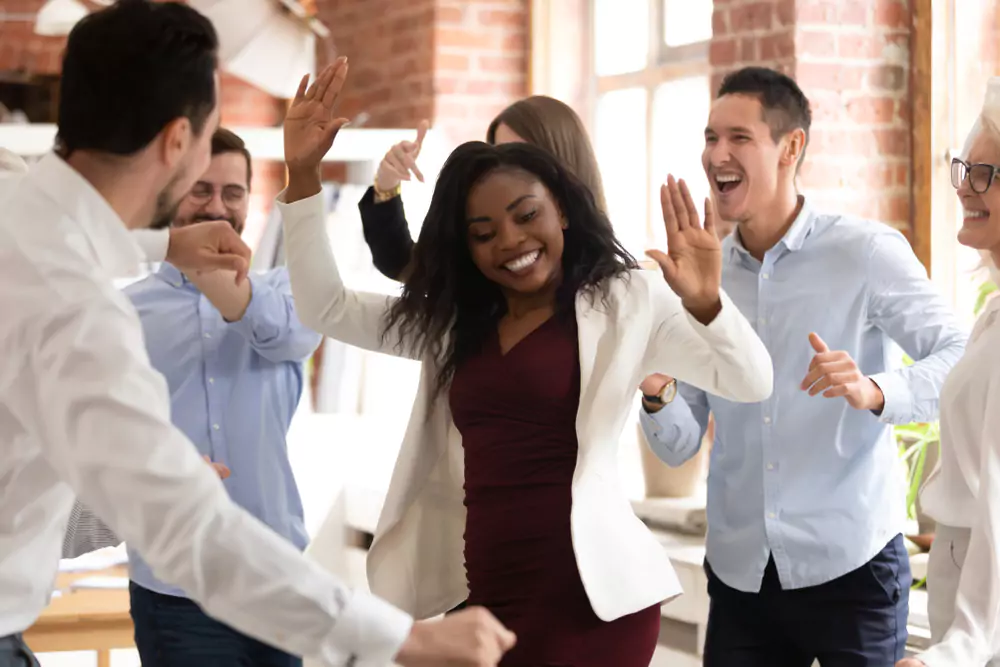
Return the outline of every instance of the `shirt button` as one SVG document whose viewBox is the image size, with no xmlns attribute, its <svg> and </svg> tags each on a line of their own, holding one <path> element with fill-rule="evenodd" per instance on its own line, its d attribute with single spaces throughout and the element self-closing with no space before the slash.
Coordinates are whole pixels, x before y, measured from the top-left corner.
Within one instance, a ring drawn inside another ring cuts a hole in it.
<svg viewBox="0 0 1000 667">
<path fill-rule="evenodd" d="M 767 466 L 767 470 L 772 470 L 772 472 L 775 468 L 775 464 L 773 463 L 768 463 Z"/>
<path fill-rule="evenodd" d="M 766 323 L 766 319 L 762 317 L 758 318 L 758 323 L 762 325 L 763 325 Z"/>
<path fill-rule="evenodd" d="M 209 333 L 205 333 L 204 336 L 204 338 L 209 339 L 211 338 L 211 334 Z"/>
<path fill-rule="evenodd" d="M 769 416 L 765 416 L 763 420 L 765 424 L 769 424 L 771 423 L 771 419 Z"/>
<path fill-rule="evenodd" d="M 220 428 L 219 424 L 213 424 L 212 427 L 214 430 L 218 431 Z"/>
<path fill-rule="evenodd" d="M 208 381 L 210 384 L 214 384 L 214 380 L 215 381 L 213 377 L 210 377 L 208 380 Z"/>
<path fill-rule="evenodd" d="M 769 512 L 768 514 L 768 518 L 773 519 L 777 518 L 776 517 L 776 514 L 773 512 Z"/>
<path fill-rule="evenodd" d="M 768 280 L 769 278 L 769 274 L 767 273 L 763 273 L 761 277 L 763 278 L 761 279 Z"/>
</svg>

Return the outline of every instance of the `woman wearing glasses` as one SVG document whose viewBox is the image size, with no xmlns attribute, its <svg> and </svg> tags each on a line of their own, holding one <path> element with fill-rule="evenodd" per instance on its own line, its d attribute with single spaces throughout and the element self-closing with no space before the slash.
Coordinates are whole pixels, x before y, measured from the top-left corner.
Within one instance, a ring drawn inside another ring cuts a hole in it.
<svg viewBox="0 0 1000 667">
<path fill-rule="evenodd" d="M 925 510 L 938 524 L 930 555 L 928 574 L 929 616 L 934 646 L 916 658 L 902 660 L 897 667 L 1000 667 L 1000 299 L 989 303 L 976 324 L 961 360 L 956 364 L 943 387 L 940 402 L 941 460 L 920 496 Z M 957 236 L 960 243 L 990 255 L 994 280 L 1000 254 L 1000 165 L 1000 77 L 989 82 L 984 107 L 966 143 L 962 158 L 953 160 L 951 177 L 964 211 L 964 222 Z"/>
</svg>

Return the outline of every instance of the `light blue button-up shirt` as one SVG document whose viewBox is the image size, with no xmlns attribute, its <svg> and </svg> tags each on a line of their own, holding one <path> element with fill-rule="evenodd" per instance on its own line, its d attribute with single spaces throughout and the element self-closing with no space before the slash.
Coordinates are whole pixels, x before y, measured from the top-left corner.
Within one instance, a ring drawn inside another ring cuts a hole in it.
<svg viewBox="0 0 1000 667">
<path fill-rule="evenodd" d="M 759 592 L 769 554 L 773 556 L 783 589 L 794 589 L 826 583 L 867 563 L 903 528 L 906 516 L 903 473 L 890 425 L 936 419 L 942 382 L 963 352 L 967 336 L 902 235 L 883 224 L 850 217 L 812 212 L 806 204 L 783 239 L 766 253 L 762 262 L 749 255 L 734 232 L 723 244 L 723 287 L 766 344 L 774 365 L 774 392 L 768 400 L 751 405 L 730 402 L 683 384 L 676 399 L 651 417 L 643 411 L 640 419 L 653 450 L 668 464 L 678 466 L 698 452 L 710 412 L 715 414 L 716 427 L 709 468 L 707 558 L 715 574 L 728 586 L 746 592 Z M 808 341 L 809 332 L 816 332 L 832 350 L 845 350 L 884 392 L 885 406 L 880 416 L 851 408 L 844 398 L 811 397 L 800 387 L 815 353 Z M 893 340 L 917 363 L 904 368 L 902 353 Z"/>
<path fill-rule="evenodd" d="M 303 361 L 317 348 L 322 336 L 303 327 L 295 313 L 286 268 L 250 275 L 252 298 L 242 319 L 228 324 L 208 299 L 172 265 L 164 263 L 158 272 L 124 289 L 139 313 L 151 364 L 165 376 L 170 390 L 172 421 L 195 444 L 200 453 L 228 466 L 232 475 L 223 482 L 232 500 L 302 550 L 308 542 L 301 501 L 288 458 L 285 437 L 303 390 Z M 136 551 L 129 550 L 130 578 L 142 587 L 164 594 L 181 596 L 185 593 L 158 581 Z"/>
</svg>

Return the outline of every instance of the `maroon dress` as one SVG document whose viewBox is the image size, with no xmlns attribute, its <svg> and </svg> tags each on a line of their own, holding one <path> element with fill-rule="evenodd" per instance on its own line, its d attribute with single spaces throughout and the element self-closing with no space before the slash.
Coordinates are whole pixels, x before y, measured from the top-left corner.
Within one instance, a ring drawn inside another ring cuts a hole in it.
<svg viewBox="0 0 1000 667">
<path fill-rule="evenodd" d="M 502 667 L 649 667 L 658 636 L 660 617 L 658 605 L 608 623 L 597 618 L 586 595 L 575 560 L 570 531 L 571 485 L 577 458 L 576 417 L 579 403 L 580 375 L 576 327 L 571 318 L 552 317 L 503 355 L 497 333 L 490 337 L 480 354 L 462 364 L 456 371 L 449 394 L 454 421 L 464 440 L 466 517 L 465 558 L 470 595 L 468 605 L 484 606 L 519 637 L 516 647 L 502 660 Z"/>
</svg>

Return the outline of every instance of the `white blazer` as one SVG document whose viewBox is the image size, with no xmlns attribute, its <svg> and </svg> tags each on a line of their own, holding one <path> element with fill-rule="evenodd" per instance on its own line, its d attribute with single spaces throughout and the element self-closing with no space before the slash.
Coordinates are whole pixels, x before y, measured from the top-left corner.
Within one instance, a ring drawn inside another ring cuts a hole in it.
<svg viewBox="0 0 1000 667">
<path fill-rule="evenodd" d="M 744 317 L 724 293 L 722 312 L 706 327 L 690 317 L 658 272 L 636 270 L 610 284 L 609 307 L 581 296 L 576 303 L 581 371 L 580 403 L 576 422 L 579 450 L 572 486 L 571 535 L 582 581 L 596 615 L 606 622 L 664 602 L 683 592 L 663 548 L 633 512 L 621 486 L 616 462 L 619 437 L 633 407 L 636 389 L 645 376 L 656 370 L 733 401 L 754 402 L 765 400 L 772 391 L 772 363 L 766 349 Z M 428 405 L 437 368 L 433 360 L 424 360 L 417 395 L 366 564 L 371 591 L 419 619 L 442 614 L 468 598 L 464 562 L 464 470 L 461 437 L 452 420 L 446 391 Z M 339 277 L 327 234 L 324 206 L 320 196 L 285 205 L 280 195 L 278 204 L 283 215 L 288 267 L 297 313 L 303 323 L 330 337 L 367 350 L 397 354 L 395 333 L 383 338 L 383 315 L 393 298 L 347 290 Z"/>
</svg>

